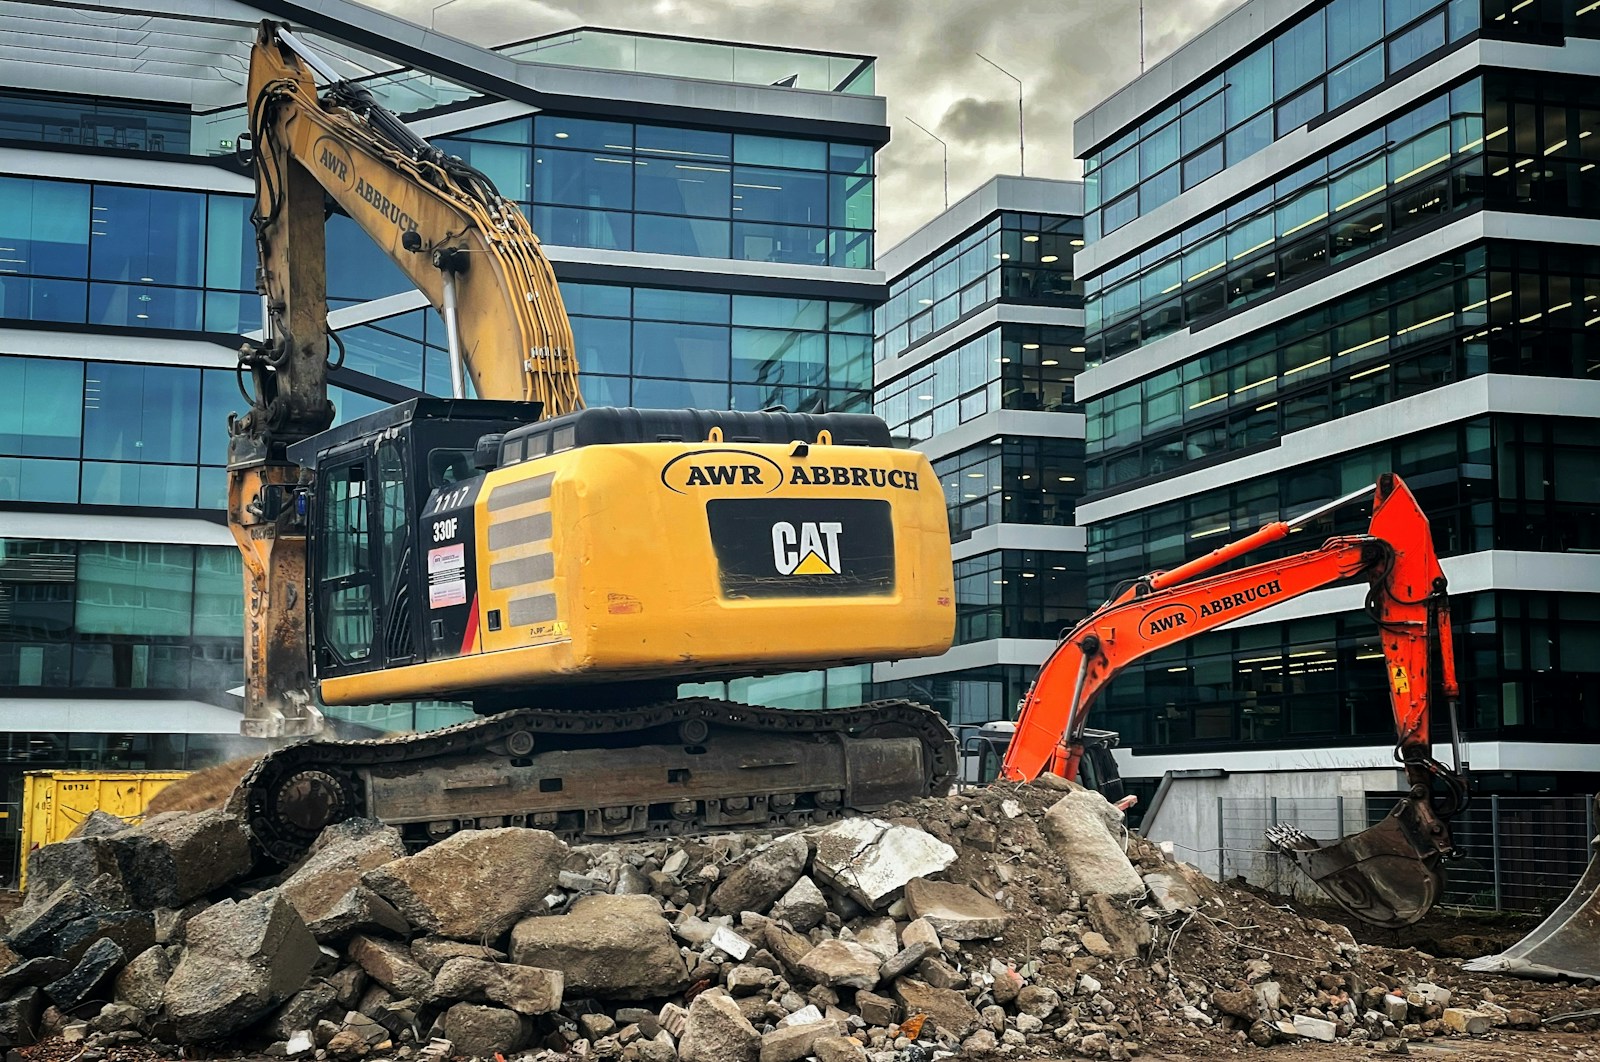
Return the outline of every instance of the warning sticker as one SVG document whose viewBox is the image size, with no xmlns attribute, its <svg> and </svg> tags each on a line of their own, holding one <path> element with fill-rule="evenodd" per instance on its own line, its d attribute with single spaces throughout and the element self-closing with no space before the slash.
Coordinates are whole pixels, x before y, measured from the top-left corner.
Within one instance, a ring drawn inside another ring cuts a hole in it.
<svg viewBox="0 0 1600 1062">
<path fill-rule="evenodd" d="M 429 550 L 427 557 L 429 604 L 430 609 L 467 604 L 465 571 L 465 545 L 459 543 Z"/>
</svg>

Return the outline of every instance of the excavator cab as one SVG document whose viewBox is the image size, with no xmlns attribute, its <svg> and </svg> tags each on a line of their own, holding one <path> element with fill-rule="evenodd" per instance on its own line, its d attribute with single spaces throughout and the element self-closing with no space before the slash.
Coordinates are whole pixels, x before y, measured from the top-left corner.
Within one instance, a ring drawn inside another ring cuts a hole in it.
<svg viewBox="0 0 1600 1062">
<path fill-rule="evenodd" d="M 442 603 L 454 590 L 449 571 L 442 571 L 418 531 L 423 511 L 437 492 L 458 490 L 483 472 L 473 467 L 479 440 L 537 421 L 538 403 L 412 399 L 361 417 L 290 447 L 290 458 L 316 474 L 308 501 L 308 593 L 315 674 L 324 679 L 419 663 L 452 642 L 459 646 L 467 622 L 464 597 L 454 609 Z M 428 602 L 425 621 L 419 621 L 417 602 Z"/>
</svg>

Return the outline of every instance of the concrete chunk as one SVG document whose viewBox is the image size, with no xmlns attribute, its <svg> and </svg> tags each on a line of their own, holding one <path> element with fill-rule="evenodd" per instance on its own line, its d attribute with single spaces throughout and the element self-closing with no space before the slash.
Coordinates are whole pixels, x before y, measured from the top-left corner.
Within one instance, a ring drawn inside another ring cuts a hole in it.
<svg viewBox="0 0 1600 1062">
<path fill-rule="evenodd" d="M 431 998 L 442 1001 L 453 1000 L 501 1004 L 522 1015 L 533 1016 L 553 1012 L 561 1006 L 565 979 L 560 971 L 459 956 L 444 961 L 430 989 Z"/>
<path fill-rule="evenodd" d="M 410 924 L 434 934 L 473 942 L 494 941 L 511 928 L 521 917 L 539 908 L 545 896 L 556 887 L 561 866 L 568 854 L 568 846 L 547 831 L 508 827 L 481 831 L 462 831 L 414 855 L 365 872 L 362 881 L 394 906 Z"/>
<path fill-rule="evenodd" d="M 452 958 L 460 956 L 496 962 L 505 962 L 508 956 L 502 951 L 477 944 L 432 937 L 422 937 L 411 941 L 410 947 L 412 958 L 432 975 L 436 975 L 445 962 Z"/>
<path fill-rule="evenodd" d="M 908 881 L 940 872 L 954 862 L 957 853 L 950 846 L 919 829 L 892 824 L 880 819 L 863 817 L 840 820 L 812 833 L 816 848 L 812 871 L 821 882 L 846 894 L 870 910 L 880 910 L 895 900 Z"/>
<path fill-rule="evenodd" d="M 346 820 L 324 829 L 299 867 L 279 886 L 282 893 L 320 941 L 379 925 L 402 934 L 409 929 L 391 905 L 360 885 L 363 874 L 407 855 L 398 830 L 365 818 Z"/>
<path fill-rule="evenodd" d="M 408 946 L 402 944 L 359 935 L 351 940 L 348 949 L 349 958 L 357 963 L 376 981 L 400 998 L 425 996 L 432 990 L 433 978 L 412 959 Z"/>
<path fill-rule="evenodd" d="M 747 911 L 764 913 L 795 884 L 804 872 L 810 853 L 806 838 L 800 834 L 789 834 L 772 842 L 752 855 L 742 867 L 735 871 L 710 895 L 710 907 L 729 915 Z"/>
<path fill-rule="evenodd" d="M 797 1062 L 812 1053 L 813 1044 L 819 1037 L 837 1035 L 840 1030 L 836 1025 L 826 1022 L 778 1027 L 762 1036 L 759 1045 L 759 1062 Z"/>
<path fill-rule="evenodd" d="M 1169 872 L 1159 872 L 1144 875 L 1143 880 L 1157 906 L 1164 912 L 1170 914 L 1191 910 L 1199 905 L 1200 899 L 1197 893 L 1180 874 Z"/>
<path fill-rule="evenodd" d="M 1120 897 L 1143 896 L 1144 884 L 1111 830 L 1120 828 L 1121 814 L 1097 792 L 1075 790 L 1068 793 L 1047 812 L 1041 824 L 1044 835 L 1067 866 L 1072 887 L 1081 894 L 1103 893 Z"/>
<path fill-rule="evenodd" d="M 515 963 L 563 972 L 568 993 L 606 998 L 652 998 L 670 995 L 684 986 L 689 975 L 657 901 L 647 896 L 590 895 L 577 899 L 565 915 L 529 917 L 516 924 L 511 935 L 510 956 Z"/>
<path fill-rule="evenodd" d="M 901 1004 L 908 1019 L 917 1014 L 925 1014 L 941 1033 L 957 1039 L 962 1039 L 979 1024 L 980 1017 L 962 992 L 951 989 L 936 988 L 922 981 L 911 978 L 902 978 L 894 984 L 894 994 Z"/>
<path fill-rule="evenodd" d="M 124 880 L 133 904 L 139 908 L 179 907 L 245 875 L 254 863 L 250 844 L 241 822 L 223 809 L 217 808 L 186 814 L 159 817 L 138 828 L 108 837 L 105 842 L 126 846 L 127 855 L 123 857 Z"/>
<path fill-rule="evenodd" d="M 870 990 L 878 984 L 881 961 L 876 954 L 861 945 L 851 941 L 837 940 L 825 940 L 812 949 L 798 964 L 798 972 L 816 984 L 832 987 L 844 987 Z"/>
<path fill-rule="evenodd" d="M 164 948 L 153 945 L 130 960 L 115 979 L 114 998 L 119 1001 L 126 1002 L 149 1014 L 155 1012 L 161 1004 L 162 992 L 171 971 L 171 966 Z"/>
<path fill-rule="evenodd" d="M 826 899 L 809 876 L 802 875 L 773 906 L 770 912 L 772 918 L 787 922 L 798 932 L 805 933 L 822 922 L 828 911 Z"/>
<path fill-rule="evenodd" d="M 55 981 L 45 986 L 45 993 L 55 1005 L 65 1011 L 73 1010 L 95 996 L 104 986 L 106 990 L 100 998 L 109 998 L 109 983 L 117 970 L 121 968 L 126 958 L 123 949 L 112 939 L 102 938 L 97 940 L 86 949 L 71 970 Z"/>
<path fill-rule="evenodd" d="M 991 939 L 1004 933 L 1008 915 L 998 904 L 966 885 L 917 878 L 905 885 L 905 897 L 913 919 L 923 920 L 944 939 L 965 940 Z"/>
<path fill-rule="evenodd" d="M 1332 1042 L 1336 1039 L 1337 1027 L 1334 1022 L 1302 1015 L 1292 1015 L 1292 1026 L 1295 1033 L 1306 1038 L 1327 1042 Z"/>
<path fill-rule="evenodd" d="M 759 1062 L 761 1036 L 740 1010 L 736 1002 L 719 989 L 699 994 L 690 1005 L 679 1048 L 681 1062 Z"/>
<path fill-rule="evenodd" d="M 1490 1031 L 1493 1023 L 1491 1015 L 1472 1009 L 1454 1007 L 1443 1010 L 1442 1020 L 1446 1028 L 1452 1032 L 1464 1035 L 1483 1035 Z"/>
<path fill-rule="evenodd" d="M 508 1009 L 465 1003 L 458 1003 L 448 1009 L 444 1017 L 445 1036 L 453 1043 L 455 1055 L 471 1058 L 492 1059 L 496 1053 L 508 1055 L 526 1044 L 529 1032 L 528 1024 L 523 1017 Z"/>
</svg>

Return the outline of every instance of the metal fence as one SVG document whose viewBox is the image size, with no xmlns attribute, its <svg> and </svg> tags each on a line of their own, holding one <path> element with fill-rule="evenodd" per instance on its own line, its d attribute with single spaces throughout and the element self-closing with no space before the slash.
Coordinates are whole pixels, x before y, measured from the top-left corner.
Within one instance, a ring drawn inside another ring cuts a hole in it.
<svg viewBox="0 0 1600 1062">
<path fill-rule="evenodd" d="M 1597 827 L 1593 797 L 1490 796 L 1478 798 L 1451 821 L 1453 840 L 1466 857 L 1447 864 L 1443 905 L 1490 911 L 1545 913 L 1566 897 L 1586 866 Z M 1289 858 L 1266 843 L 1262 834 L 1269 825 L 1285 821 L 1322 840 L 1355 833 L 1382 820 L 1402 794 L 1369 794 L 1363 798 L 1217 798 L 1218 839 L 1223 878 L 1241 877 L 1253 884 L 1284 894 L 1314 899 L 1317 891 Z"/>
</svg>

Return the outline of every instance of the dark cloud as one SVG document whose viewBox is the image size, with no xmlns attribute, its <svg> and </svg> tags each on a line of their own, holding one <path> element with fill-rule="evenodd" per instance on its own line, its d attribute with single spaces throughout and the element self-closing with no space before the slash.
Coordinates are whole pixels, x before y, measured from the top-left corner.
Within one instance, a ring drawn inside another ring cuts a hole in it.
<svg viewBox="0 0 1600 1062">
<path fill-rule="evenodd" d="M 942 209 L 943 157 L 940 146 L 905 120 L 907 115 L 949 142 L 950 196 L 954 201 L 996 173 L 1016 173 L 1015 83 L 977 57 L 979 51 L 1024 81 L 1028 175 L 1073 178 L 1081 173 L 1071 142 L 1073 120 L 1139 74 L 1139 2 L 1132 0 L 821 0 L 592 0 L 582 3 L 527 0 L 367 0 L 378 7 L 474 43 L 490 45 L 585 25 L 877 55 L 876 92 L 886 97 L 893 140 L 879 155 L 878 224 L 880 247 L 889 247 Z M 1145 3 L 1146 59 L 1152 65 L 1242 0 L 1170 0 Z"/>
<path fill-rule="evenodd" d="M 985 100 L 968 97 L 957 100 L 945 111 L 938 124 L 937 131 L 948 139 L 953 139 L 975 146 L 999 143 L 1016 144 L 1018 137 L 1018 108 L 1015 100 Z"/>
</svg>

